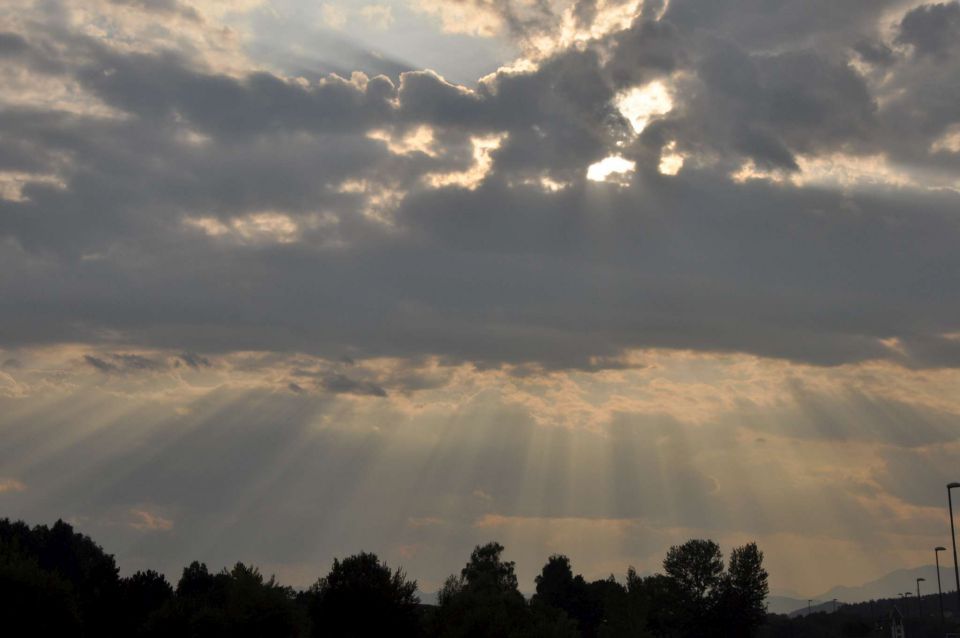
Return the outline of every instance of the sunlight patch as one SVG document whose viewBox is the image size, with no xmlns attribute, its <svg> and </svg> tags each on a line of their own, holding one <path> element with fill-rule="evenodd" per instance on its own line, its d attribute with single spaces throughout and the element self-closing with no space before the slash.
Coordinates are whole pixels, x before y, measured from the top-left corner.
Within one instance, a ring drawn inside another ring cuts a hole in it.
<svg viewBox="0 0 960 638">
<path fill-rule="evenodd" d="M 186 225 L 201 231 L 209 237 L 233 239 L 243 244 L 288 244 L 299 240 L 300 230 L 296 222 L 288 215 L 274 212 L 261 212 L 229 220 L 225 222 L 211 216 L 189 218 L 183 219 Z"/>
<path fill-rule="evenodd" d="M 565 190 L 571 186 L 571 182 L 554 179 L 548 175 L 543 174 L 539 176 L 526 177 L 518 180 L 510 180 L 509 185 L 514 188 L 519 185 L 538 188 L 546 193 L 556 193 Z"/>
<path fill-rule="evenodd" d="M 134 508 L 129 510 L 128 515 L 129 515 L 128 526 L 135 530 L 144 532 L 167 531 L 173 529 L 173 521 L 144 509 L 138 509 Z"/>
<path fill-rule="evenodd" d="M 954 125 L 948 128 L 946 133 L 932 144 L 930 150 L 935 153 L 939 152 L 960 153 L 960 125 Z"/>
<path fill-rule="evenodd" d="M 392 214 L 403 200 L 406 193 L 400 189 L 366 179 L 352 179 L 344 182 L 337 188 L 337 192 L 348 194 L 364 195 L 366 199 L 361 211 L 366 217 L 388 226 L 393 226 Z"/>
<path fill-rule="evenodd" d="M 31 184 L 40 184 L 62 190 L 66 188 L 65 182 L 55 175 L 20 172 L 0 171 L 0 200 L 5 200 L 13 202 L 22 202 L 29 201 L 28 197 L 24 195 L 24 188 Z"/>
<path fill-rule="evenodd" d="M 471 138 L 473 150 L 473 165 L 466 170 L 448 173 L 431 173 L 424 175 L 423 180 L 430 186 L 434 188 L 440 188 L 452 186 L 473 190 L 477 188 L 490 171 L 493 164 L 492 153 L 500 147 L 507 134 L 491 135 Z"/>
<path fill-rule="evenodd" d="M 624 117 L 630 122 L 636 134 L 640 134 L 647 126 L 652 119 L 670 112 L 673 108 L 673 101 L 665 84 L 658 80 L 640 87 L 633 88 L 618 94 L 614 101 L 616 106 Z"/>
<path fill-rule="evenodd" d="M 753 160 L 746 160 L 737 171 L 730 174 L 731 179 L 737 183 L 760 180 L 778 184 L 790 183 L 798 188 L 812 185 L 842 188 L 874 188 L 881 187 L 934 189 L 939 188 L 957 188 L 958 184 L 929 175 L 921 182 L 913 176 L 891 164 L 883 154 L 857 156 L 841 153 L 819 156 L 797 156 L 796 160 L 799 170 L 794 171 L 758 167 Z"/>
<path fill-rule="evenodd" d="M 661 152 L 661 156 L 658 169 L 661 174 L 672 176 L 677 175 L 682 168 L 685 160 L 684 156 L 676 151 L 676 141 L 672 141 L 665 146 Z"/>
<path fill-rule="evenodd" d="M 587 172 L 587 179 L 592 181 L 603 182 L 607 181 L 624 184 L 628 179 L 629 174 L 635 170 L 636 166 L 636 162 L 624 158 L 618 155 L 614 155 L 606 158 L 589 166 Z"/>
<path fill-rule="evenodd" d="M 435 137 L 433 129 L 429 126 L 422 125 L 401 135 L 397 135 L 385 129 L 379 129 L 368 132 L 367 137 L 384 143 L 390 152 L 396 155 L 410 155 L 416 153 L 423 153 L 430 157 L 436 157 L 437 153 L 435 149 Z"/>
</svg>

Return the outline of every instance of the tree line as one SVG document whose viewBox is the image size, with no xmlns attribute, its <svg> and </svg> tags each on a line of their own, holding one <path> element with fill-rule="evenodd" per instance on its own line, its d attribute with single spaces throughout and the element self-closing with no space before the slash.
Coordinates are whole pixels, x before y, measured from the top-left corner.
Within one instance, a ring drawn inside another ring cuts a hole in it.
<svg viewBox="0 0 960 638">
<path fill-rule="evenodd" d="M 329 572 L 305 590 L 295 590 L 242 563 L 215 573 L 198 561 L 186 566 L 175 586 L 153 569 L 121 578 L 114 558 L 62 520 L 49 527 L 0 519 L 0 628 L 17 635 L 184 637 L 343 637 L 390 636 L 420 638 L 540 637 L 544 638 L 687 637 L 745 638 L 756 635 L 766 619 L 767 573 L 763 566 L 763 554 L 753 542 L 732 550 L 726 565 L 719 546 L 711 540 L 693 540 L 670 548 L 663 562 L 663 573 L 641 577 L 631 566 L 623 583 L 612 577 L 590 582 L 575 573 L 567 556 L 551 555 L 535 580 L 536 592 L 528 599 L 520 592 L 514 563 L 503 559 L 504 546 L 494 542 L 476 547 L 460 572 L 449 577 L 439 592 L 436 606 L 420 604 L 416 583 L 400 568 L 392 569 L 371 552 L 334 560 Z"/>
</svg>

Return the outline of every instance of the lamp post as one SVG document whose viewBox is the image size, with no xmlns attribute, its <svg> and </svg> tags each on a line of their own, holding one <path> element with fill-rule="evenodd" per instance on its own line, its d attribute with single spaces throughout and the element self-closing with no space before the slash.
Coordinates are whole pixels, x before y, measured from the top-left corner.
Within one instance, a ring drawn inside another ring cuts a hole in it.
<svg viewBox="0 0 960 638">
<path fill-rule="evenodd" d="M 920 591 L 920 582 L 925 582 L 925 578 L 919 576 L 916 580 L 916 584 L 918 607 L 918 617 L 922 618 L 922 599 Z"/>
<path fill-rule="evenodd" d="M 951 490 L 955 488 L 960 487 L 960 483 L 956 482 L 952 482 L 947 485 L 948 501 L 951 529 L 951 538 L 953 550 L 953 556 L 958 600 L 960 600 L 960 568 L 958 568 L 958 561 L 954 522 Z"/>
<path fill-rule="evenodd" d="M 944 613 L 940 572 L 939 559 L 939 553 L 947 548 L 940 546 L 934 548 L 935 554 L 935 559 L 937 575 L 939 608 L 940 608 L 941 626 L 945 620 Z"/>
</svg>

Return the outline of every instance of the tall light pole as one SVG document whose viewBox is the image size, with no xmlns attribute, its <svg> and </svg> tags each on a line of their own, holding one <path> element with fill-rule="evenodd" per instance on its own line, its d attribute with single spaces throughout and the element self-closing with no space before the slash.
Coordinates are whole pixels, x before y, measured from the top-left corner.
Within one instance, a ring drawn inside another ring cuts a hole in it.
<svg viewBox="0 0 960 638">
<path fill-rule="evenodd" d="M 948 501 L 951 529 L 951 538 L 953 550 L 953 558 L 954 562 L 958 601 L 960 601 L 960 567 L 958 567 L 958 561 L 956 541 L 952 503 L 952 499 L 951 490 L 955 488 L 960 487 L 960 483 L 956 482 L 952 482 L 947 485 Z"/>
<path fill-rule="evenodd" d="M 922 600 L 920 590 L 920 582 L 925 582 L 925 578 L 919 576 L 916 580 L 916 585 L 918 605 L 918 617 L 922 618 Z"/>
<path fill-rule="evenodd" d="M 938 591 L 939 606 L 940 610 L 941 624 L 942 626 L 945 621 L 943 603 L 942 591 L 939 561 L 939 553 L 947 548 L 940 546 L 934 548 L 935 554 L 936 569 L 937 573 Z"/>
</svg>

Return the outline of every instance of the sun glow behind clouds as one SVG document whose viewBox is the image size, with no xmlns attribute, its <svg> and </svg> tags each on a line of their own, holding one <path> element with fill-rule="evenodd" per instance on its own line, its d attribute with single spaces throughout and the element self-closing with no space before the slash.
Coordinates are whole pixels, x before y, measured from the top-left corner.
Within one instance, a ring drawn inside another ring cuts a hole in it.
<svg viewBox="0 0 960 638">
<path fill-rule="evenodd" d="M 663 147 L 658 168 L 660 173 L 666 175 L 673 176 L 677 175 L 682 168 L 685 160 L 684 156 L 676 151 L 676 141 L 672 141 Z"/>
<path fill-rule="evenodd" d="M 658 80 L 642 86 L 630 89 L 619 94 L 615 99 L 615 104 L 623 116 L 628 119 L 636 134 L 640 134 L 647 126 L 652 119 L 670 112 L 673 108 L 673 100 L 665 84 Z"/>
<path fill-rule="evenodd" d="M 624 158 L 618 155 L 612 155 L 589 166 L 587 172 L 587 179 L 598 182 L 611 181 L 619 183 L 624 183 L 636 167 L 636 162 Z"/>
</svg>

